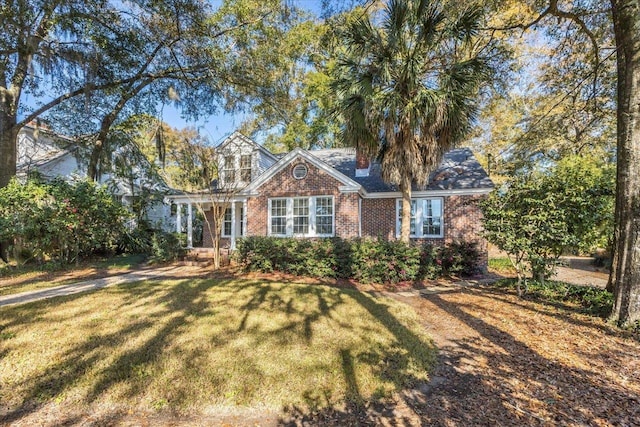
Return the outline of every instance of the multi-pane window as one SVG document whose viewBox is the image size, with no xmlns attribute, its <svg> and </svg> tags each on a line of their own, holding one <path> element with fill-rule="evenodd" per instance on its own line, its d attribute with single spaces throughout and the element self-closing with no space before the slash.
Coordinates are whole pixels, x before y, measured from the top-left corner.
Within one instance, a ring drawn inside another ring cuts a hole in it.
<svg viewBox="0 0 640 427">
<path fill-rule="evenodd" d="M 234 220 L 232 215 L 232 211 L 231 207 L 226 207 L 224 214 L 222 232 L 222 236 L 226 237 L 230 237 L 232 234 L 232 223 Z M 238 224 L 239 226 L 239 235 L 242 236 L 244 235 L 244 221 L 240 220 L 242 221 L 236 222 L 236 235 L 238 235 Z M 240 218 L 243 218 L 243 213 L 244 211 L 242 207 L 240 207 Z"/>
<path fill-rule="evenodd" d="M 235 172 L 235 156 L 224 156 L 224 167 L 223 172 L 225 183 L 230 184 L 235 183 L 236 179 Z"/>
<path fill-rule="evenodd" d="M 243 182 L 247 183 L 251 181 L 251 167 L 252 159 L 251 155 L 240 155 L 240 177 Z"/>
<path fill-rule="evenodd" d="M 333 197 L 327 196 L 321 196 L 317 197 L 289 198 L 269 199 L 270 227 L 270 235 L 291 236 L 304 236 L 308 237 L 329 236 L 334 236 L 334 205 Z"/>
<path fill-rule="evenodd" d="M 442 233 L 442 199 L 427 199 L 423 201 L 422 221 L 423 225 L 423 235 L 436 235 L 440 236 Z"/>
<path fill-rule="evenodd" d="M 270 212 L 271 222 L 271 235 L 287 235 L 287 199 L 272 199 L 271 202 Z"/>
<path fill-rule="evenodd" d="M 411 216 L 410 231 L 411 237 L 443 237 L 443 231 L 442 219 L 443 213 L 443 206 L 441 198 L 434 198 L 430 199 L 413 199 L 411 202 Z M 402 212 L 402 200 L 397 200 L 397 211 L 398 215 L 397 222 L 397 234 L 400 235 Z"/>
<path fill-rule="evenodd" d="M 230 207 L 226 207 L 224 215 L 223 227 L 223 231 L 222 235 L 225 236 L 230 236 L 232 233 L 232 212 Z"/>
<path fill-rule="evenodd" d="M 322 235 L 333 235 L 333 199 L 330 197 L 317 197 L 315 200 L 316 209 L 315 216 L 316 233 Z"/>
<path fill-rule="evenodd" d="M 293 234 L 300 234 L 304 235 L 309 233 L 309 198 L 297 198 L 293 200 Z"/>
</svg>

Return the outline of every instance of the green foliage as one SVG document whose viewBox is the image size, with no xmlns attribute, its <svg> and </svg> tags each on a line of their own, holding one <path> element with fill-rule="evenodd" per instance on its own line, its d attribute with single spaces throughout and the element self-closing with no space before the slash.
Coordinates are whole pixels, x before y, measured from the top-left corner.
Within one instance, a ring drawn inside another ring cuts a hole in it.
<svg viewBox="0 0 640 427">
<path fill-rule="evenodd" d="M 353 241 L 351 262 L 352 262 L 353 278 L 364 283 L 396 283 L 404 281 L 411 281 L 417 279 L 420 265 L 420 248 L 416 246 L 397 241 L 362 239 Z"/>
<path fill-rule="evenodd" d="M 457 275 L 467 276 L 477 273 L 477 266 L 479 254 L 476 244 L 472 242 L 452 242 L 451 244 L 437 248 L 436 264 L 442 265 L 442 275 L 446 276 Z"/>
<path fill-rule="evenodd" d="M 133 229 L 126 229 L 118 241 L 118 251 L 123 253 L 136 254 L 149 254 L 152 246 L 152 239 L 153 231 L 139 226 Z"/>
<path fill-rule="evenodd" d="M 89 181 L 80 181 L 71 183 L 61 180 L 46 183 L 30 180 L 23 184 L 14 179 L 8 185 L 0 190 L 0 240 L 14 242 L 14 251 L 41 260 L 49 258 L 65 264 L 96 253 L 113 252 L 125 229 L 124 224 L 129 214 L 119 203 L 115 201 L 105 188 Z"/>
<path fill-rule="evenodd" d="M 151 252 L 150 261 L 159 263 L 175 261 L 184 254 L 183 244 L 182 243 L 180 237 L 177 233 L 170 233 L 162 231 L 155 231 L 151 237 Z"/>
<path fill-rule="evenodd" d="M 613 303 L 613 294 L 603 289 L 587 286 L 583 286 L 573 285 L 562 282 L 548 281 L 545 282 L 533 281 L 528 284 L 527 298 L 551 304 L 569 304 L 578 308 L 578 311 L 588 314 L 604 317 L 608 316 L 611 311 Z M 496 282 L 495 286 L 504 289 L 513 289 L 515 284 L 513 279 L 504 279 Z"/>
<path fill-rule="evenodd" d="M 452 2 L 418 2 L 406 0 L 394 0 L 351 21 L 341 35 L 344 40 L 344 49 L 338 57 L 333 86 L 338 99 L 336 110 L 344 119 L 343 136 L 345 143 L 380 159 L 382 177 L 385 182 L 398 185 L 405 201 L 410 199 L 412 183 L 422 186 L 426 185 L 430 175 L 438 166 L 444 154 L 465 138 L 477 114 L 480 87 L 489 80 L 490 70 L 487 53 L 492 51 L 491 42 L 477 50 L 479 28 L 483 25 L 482 9 L 474 4 L 459 10 Z M 408 242 L 410 214 L 408 204 L 402 212 L 401 240 Z"/>
<path fill-rule="evenodd" d="M 265 272 L 280 271 L 293 274 L 322 278 L 352 278 L 363 283 L 373 283 L 392 284 L 450 275 L 469 275 L 477 272 L 478 252 L 473 243 L 454 243 L 440 248 L 429 245 L 420 246 L 401 242 L 369 239 L 357 239 L 347 240 L 338 238 L 313 240 L 305 239 L 288 239 L 255 236 L 237 240 L 236 260 L 247 270 Z"/>
<path fill-rule="evenodd" d="M 570 248 L 586 249 L 605 242 L 612 236 L 613 210 L 613 190 L 612 171 L 598 166 L 597 162 L 581 157 L 565 159 L 549 170 L 513 178 L 501 189 L 492 193 L 482 204 L 485 234 L 488 240 L 509 254 L 520 277 L 529 270 L 535 278 L 542 279 L 551 276 L 562 252 Z"/>
<path fill-rule="evenodd" d="M 570 235 L 574 235 L 576 240 L 575 248 L 579 251 L 585 253 L 592 253 L 597 248 L 610 248 L 612 244 L 614 217 L 615 165 L 590 155 L 568 156 L 560 160 L 552 170 L 548 178 L 548 191 L 553 191 L 563 195 L 562 201 Z"/>
</svg>

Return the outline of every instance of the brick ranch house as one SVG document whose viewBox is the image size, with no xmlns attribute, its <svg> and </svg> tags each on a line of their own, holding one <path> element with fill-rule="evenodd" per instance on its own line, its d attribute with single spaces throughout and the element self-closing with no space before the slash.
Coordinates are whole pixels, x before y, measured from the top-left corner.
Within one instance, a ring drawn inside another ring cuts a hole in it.
<svg viewBox="0 0 640 427">
<path fill-rule="evenodd" d="M 187 232 L 188 247 L 192 247 L 192 220 L 196 203 L 204 212 L 206 221 L 213 223 L 212 207 L 226 208 L 222 226 L 221 247 L 235 248 L 236 239 L 246 236 L 306 237 L 311 238 L 335 237 L 348 238 L 365 237 L 391 239 L 398 239 L 400 231 L 400 206 L 401 194 L 398 188 L 382 181 L 379 163 L 358 155 L 354 149 L 347 148 L 314 150 L 295 149 L 283 155 L 276 155 L 236 131 L 218 147 L 220 171 L 220 180 L 215 191 L 204 194 L 179 194 L 166 197 L 168 202 L 177 205 L 175 221 L 178 232 Z M 481 212 L 477 202 L 493 190 L 493 184 L 469 148 L 458 148 L 447 153 L 438 169 L 432 175 L 425 189 L 414 188 L 412 194 L 411 240 L 439 245 L 455 241 L 476 241 L 483 256 L 482 264 L 486 265 L 486 241 L 481 238 Z M 204 231 L 202 247 L 212 247 L 211 235 Z"/>
</svg>

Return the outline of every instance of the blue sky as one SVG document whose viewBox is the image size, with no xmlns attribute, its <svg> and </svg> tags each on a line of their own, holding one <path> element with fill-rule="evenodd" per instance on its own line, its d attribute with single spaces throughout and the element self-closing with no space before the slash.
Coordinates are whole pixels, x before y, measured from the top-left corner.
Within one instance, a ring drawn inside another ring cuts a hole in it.
<svg viewBox="0 0 640 427">
<path fill-rule="evenodd" d="M 177 129 L 181 129 L 189 127 L 195 128 L 203 136 L 209 139 L 212 144 L 216 145 L 223 141 L 228 136 L 236 130 L 241 124 L 246 116 L 242 114 L 234 114 L 222 113 L 203 118 L 197 121 L 188 121 L 182 118 L 180 112 L 172 105 L 165 105 L 162 112 L 161 119 L 172 127 Z"/>
</svg>

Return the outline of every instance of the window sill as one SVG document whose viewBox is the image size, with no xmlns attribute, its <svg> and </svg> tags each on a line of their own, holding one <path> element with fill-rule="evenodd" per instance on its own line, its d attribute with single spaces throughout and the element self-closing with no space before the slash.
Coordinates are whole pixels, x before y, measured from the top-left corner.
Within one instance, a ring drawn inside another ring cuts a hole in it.
<svg viewBox="0 0 640 427">
<path fill-rule="evenodd" d="M 287 238 L 331 238 L 335 237 L 335 234 L 317 234 L 313 235 L 309 234 L 268 234 L 268 237 Z"/>
<path fill-rule="evenodd" d="M 409 238 L 412 239 L 444 239 L 444 236 L 442 235 L 421 235 L 423 236 L 410 235 Z M 396 234 L 396 238 L 398 239 L 402 236 L 400 234 Z"/>
</svg>

